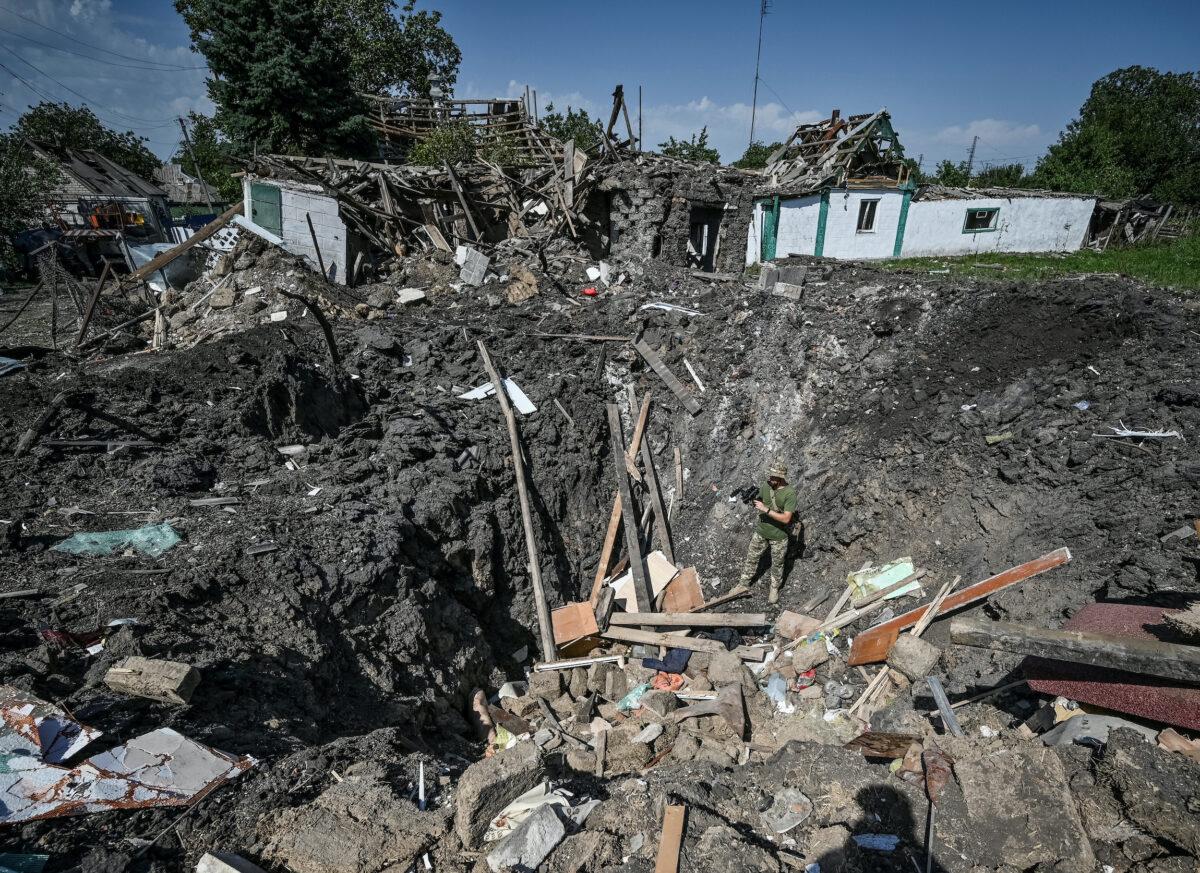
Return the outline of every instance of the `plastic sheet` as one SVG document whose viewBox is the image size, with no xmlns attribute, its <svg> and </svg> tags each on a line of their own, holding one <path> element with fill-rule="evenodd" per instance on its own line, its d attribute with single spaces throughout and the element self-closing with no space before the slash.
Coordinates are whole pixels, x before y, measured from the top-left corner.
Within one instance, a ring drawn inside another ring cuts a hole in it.
<svg viewBox="0 0 1200 873">
<path fill-rule="evenodd" d="M 159 557 L 182 540 L 168 522 L 157 525 L 148 525 L 137 529 L 113 531 L 83 532 L 77 533 L 53 546 L 50 550 L 74 555 L 94 557 L 110 555 L 118 551 L 130 548 L 150 557 Z"/>
</svg>

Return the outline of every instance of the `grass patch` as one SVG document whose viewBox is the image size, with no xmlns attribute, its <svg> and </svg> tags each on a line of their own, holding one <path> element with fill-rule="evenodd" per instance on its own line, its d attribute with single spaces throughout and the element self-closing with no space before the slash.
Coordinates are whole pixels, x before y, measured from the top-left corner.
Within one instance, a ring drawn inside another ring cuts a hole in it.
<svg viewBox="0 0 1200 873">
<path fill-rule="evenodd" d="M 1084 273 L 1113 274 L 1135 278 L 1155 285 L 1200 290 L 1200 235 L 1192 235 L 1163 243 L 1111 249 L 1104 252 L 1086 250 L 1065 254 L 983 254 L 959 257 L 929 257 L 905 258 L 881 262 L 883 269 L 923 272 L 949 270 L 949 276 L 1006 279 L 1037 280 Z"/>
</svg>

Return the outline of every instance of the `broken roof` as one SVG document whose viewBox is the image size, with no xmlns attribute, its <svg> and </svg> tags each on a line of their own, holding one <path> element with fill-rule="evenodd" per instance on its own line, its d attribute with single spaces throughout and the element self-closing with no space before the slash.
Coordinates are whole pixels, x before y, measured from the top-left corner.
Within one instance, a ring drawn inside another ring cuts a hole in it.
<svg viewBox="0 0 1200 873">
<path fill-rule="evenodd" d="M 33 147 L 45 156 L 58 162 L 61 168 L 94 195 L 106 197 L 149 198 L 168 196 L 162 189 L 94 150 L 72 149 L 41 142 L 34 142 Z"/>
<path fill-rule="evenodd" d="M 769 188 L 776 193 L 807 193 L 824 187 L 848 184 L 852 180 L 874 179 L 881 184 L 898 186 L 907 180 L 909 169 L 903 159 L 903 149 L 892 126 L 889 114 L 885 108 L 871 114 L 862 114 L 842 118 L 839 110 L 834 110 L 828 119 L 798 126 L 785 143 L 770 156 L 763 172 Z"/>
<path fill-rule="evenodd" d="M 963 199 L 1005 199 L 1028 198 L 1056 198 L 1095 199 L 1095 195 L 1091 195 L 1038 189 L 1020 189 L 997 187 L 979 187 L 967 188 L 933 184 L 921 184 L 913 198 L 916 201 L 933 201 Z"/>
</svg>

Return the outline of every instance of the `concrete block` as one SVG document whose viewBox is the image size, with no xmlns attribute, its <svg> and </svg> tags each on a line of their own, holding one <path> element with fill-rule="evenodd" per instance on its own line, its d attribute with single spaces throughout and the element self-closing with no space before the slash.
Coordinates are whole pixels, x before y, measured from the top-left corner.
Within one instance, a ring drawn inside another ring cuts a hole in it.
<svg viewBox="0 0 1200 873">
<path fill-rule="evenodd" d="M 488 867 L 495 873 L 505 870 L 536 870 L 566 836 L 565 827 L 559 818 L 554 804 L 544 804 L 535 810 L 494 849 L 487 856 Z"/>
<path fill-rule="evenodd" d="M 187 704 L 200 681 L 201 673 L 190 665 L 177 662 L 132 656 L 122 660 L 107 671 L 104 678 L 105 684 L 114 691 L 169 703 Z"/>
<path fill-rule="evenodd" d="M 481 847 L 489 824 L 509 803 L 535 786 L 544 778 L 545 770 L 540 751 L 535 743 L 525 742 L 474 763 L 462 775 L 455 789 L 455 830 L 466 848 L 473 850 Z"/>
<path fill-rule="evenodd" d="M 888 655 L 887 664 L 893 669 L 897 670 L 911 680 L 916 681 L 929 675 L 940 657 L 941 650 L 929 643 L 908 633 L 900 635 Z"/>
<path fill-rule="evenodd" d="M 779 270 L 777 266 L 765 262 L 761 267 L 758 284 L 759 289 L 765 291 L 769 292 L 773 289 L 778 277 Z"/>
<path fill-rule="evenodd" d="M 777 281 L 774 286 L 771 292 L 773 296 L 782 297 L 797 302 L 801 300 L 803 295 L 803 286 Z"/>
<path fill-rule="evenodd" d="M 793 285 L 802 286 L 806 280 L 808 269 L 807 265 L 786 264 L 788 265 L 778 265 L 778 272 L 777 281 Z"/>
<path fill-rule="evenodd" d="M 196 867 L 196 873 L 266 873 L 260 867 L 246 860 L 235 854 L 227 853 L 206 853 L 200 859 Z"/>
<path fill-rule="evenodd" d="M 642 695 L 639 701 L 640 705 L 656 713 L 661 716 L 665 716 L 679 708 L 680 704 L 674 693 L 668 691 L 652 690 Z"/>
</svg>

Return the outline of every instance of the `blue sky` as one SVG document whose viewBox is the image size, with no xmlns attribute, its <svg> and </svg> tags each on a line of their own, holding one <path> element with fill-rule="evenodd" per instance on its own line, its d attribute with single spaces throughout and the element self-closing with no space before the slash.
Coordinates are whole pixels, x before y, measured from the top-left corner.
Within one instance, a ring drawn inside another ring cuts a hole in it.
<svg viewBox="0 0 1200 873">
<path fill-rule="evenodd" d="M 964 159 L 973 136 L 980 135 L 976 163 L 1023 161 L 1031 165 L 1077 111 L 1093 80 L 1118 67 L 1139 64 L 1176 71 L 1200 68 L 1200 1 L 1148 0 L 1138 8 L 1125 1 L 1011 0 L 1005 4 L 860 2 L 850 5 L 774 0 L 764 30 L 757 138 L 784 139 L 797 122 L 815 120 L 837 107 L 847 114 L 888 107 L 907 152 L 930 166 L 941 158 Z M 642 84 L 645 140 L 652 147 L 670 135 L 685 137 L 705 126 L 725 161 L 739 157 L 748 140 L 759 0 L 657 0 L 564 3 L 560 0 L 422 0 L 420 8 L 438 8 L 464 54 L 456 94 L 465 97 L 520 95 L 527 84 L 538 91 L 540 106 L 572 104 L 606 116 L 613 84 L 622 82 L 635 112 L 637 86 Z M 10 125 L 19 111 L 45 94 L 77 102 L 81 93 L 108 122 L 143 133 L 158 154 L 168 155 L 176 142 L 172 118 L 193 108 L 210 112 L 202 70 L 177 69 L 204 63 L 187 49 L 187 31 L 168 0 L 0 0 L 0 44 L 0 108 L 0 126 Z M 30 39 L 122 64 L 154 66 L 154 72 L 99 63 L 34 44 Z M 126 56 L 99 54 L 65 36 Z M 17 13 L 67 35 L 38 28 Z"/>
</svg>

